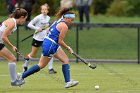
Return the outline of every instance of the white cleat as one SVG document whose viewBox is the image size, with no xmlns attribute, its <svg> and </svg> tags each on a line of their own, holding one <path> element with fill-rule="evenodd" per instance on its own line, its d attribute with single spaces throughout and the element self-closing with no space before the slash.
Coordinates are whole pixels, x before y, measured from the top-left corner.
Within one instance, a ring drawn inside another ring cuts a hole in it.
<svg viewBox="0 0 140 93">
<path fill-rule="evenodd" d="M 19 86 L 19 87 L 25 83 L 24 79 L 23 81 L 21 80 L 17 80 L 13 82 L 11 82 L 11 86 Z"/>
<path fill-rule="evenodd" d="M 21 79 L 20 78 L 22 74 L 23 73 L 19 73 L 18 71 L 17 75 L 17 79 Z"/>
<path fill-rule="evenodd" d="M 72 80 L 68 82 L 67 82 L 64 87 L 67 88 L 73 87 L 79 84 L 79 81 L 76 81 Z"/>
<path fill-rule="evenodd" d="M 17 80 L 23 84 L 21 85 L 25 84 L 25 82 L 23 78 L 22 79 L 22 74 L 24 73 L 18 73 L 17 76 Z"/>
</svg>

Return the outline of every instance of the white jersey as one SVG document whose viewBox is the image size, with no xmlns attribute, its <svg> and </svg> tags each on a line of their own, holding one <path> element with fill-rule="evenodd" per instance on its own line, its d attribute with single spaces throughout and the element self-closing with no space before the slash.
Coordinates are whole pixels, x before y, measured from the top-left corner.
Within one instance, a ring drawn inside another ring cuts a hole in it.
<svg viewBox="0 0 140 93">
<path fill-rule="evenodd" d="M 2 36 L 3 33 L 7 27 L 5 26 L 4 22 L 3 22 L 0 27 L 0 43 L 3 43 Z M 15 24 L 15 25 L 10 34 L 15 31 L 17 30 L 17 28 L 16 19 L 14 18 L 12 18 Z"/>
<path fill-rule="evenodd" d="M 43 28 L 47 26 L 49 26 L 50 17 L 47 15 L 46 16 L 42 14 L 41 14 L 37 16 L 32 20 L 30 22 L 28 25 L 28 27 L 32 28 L 30 29 L 38 30 L 39 28 Z M 38 41 L 43 41 L 44 39 L 44 38 L 48 32 L 49 31 L 45 29 L 45 30 L 42 31 L 36 34 L 34 34 L 33 38 Z"/>
</svg>

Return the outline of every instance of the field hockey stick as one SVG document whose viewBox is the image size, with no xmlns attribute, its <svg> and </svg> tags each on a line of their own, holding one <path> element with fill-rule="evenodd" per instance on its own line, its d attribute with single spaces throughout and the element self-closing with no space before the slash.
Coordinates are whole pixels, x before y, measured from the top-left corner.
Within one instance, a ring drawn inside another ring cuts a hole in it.
<svg viewBox="0 0 140 93">
<path fill-rule="evenodd" d="M 16 53 L 26 60 L 28 60 L 28 58 L 25 58 L 25 57 L 22 53 L 17 50 L 16 49 Z"/>
<path fill-rule="evenodd" d="M 89 62 L 88 62 L 83 58 L 78 55 L 79 54 L 73 53 L 72 53 L 74 56 L 81 60 L 81 62 L 82 62 L 88 66 L 89 67 L 93 69 L 97 68 L 96 67 L 95 63 L 94 65 L 89 64 L 91 63 Z"/>
<path fill-rule="evenodd" d="M 21 40 L 21 42 L 22 42 L 31 37 L 35 34 L 39 33 L 40 32 L 36 30 L 35 33 L 32 34 L 28 36 Z M 44 26 L 46 27 L 42 28 L 42 30 L 46 30 L 44 29 L 48 28 L 48 26 Z"/>
</svg>

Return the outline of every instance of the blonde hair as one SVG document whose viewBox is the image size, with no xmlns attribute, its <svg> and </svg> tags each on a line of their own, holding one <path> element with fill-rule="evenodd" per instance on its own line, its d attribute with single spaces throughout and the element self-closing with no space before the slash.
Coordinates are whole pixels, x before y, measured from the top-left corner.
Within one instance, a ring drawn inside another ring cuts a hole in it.
<svg viewBox="0 0 140 93">
<path fill-rule="evenodd" d="M 46 3 L 42 5 L 41 6 L 40 8 L 42 8 L 42 6 L 44 6 L 48 8 L 49 10 L 49 5 Z"/>
</svg>

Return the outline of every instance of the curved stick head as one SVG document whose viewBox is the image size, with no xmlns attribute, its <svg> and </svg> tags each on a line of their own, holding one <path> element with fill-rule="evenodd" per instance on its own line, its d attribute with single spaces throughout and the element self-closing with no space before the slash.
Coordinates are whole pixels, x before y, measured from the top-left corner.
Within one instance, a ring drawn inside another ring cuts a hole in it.
<svg viewBox="0 0 140 93">
<path fill-rule="evenodd" d="M 93 69 L 97 68 L 96 67 L 95 65 L 90 65 L 89 67 Z"/>
<path fill-rule="evenodd" d="M 96 65 L 92 65 L 89 63 L 88 62 L 88 66 L 93 69 L 97 68 L 96 67 Z"/>
</svg>

